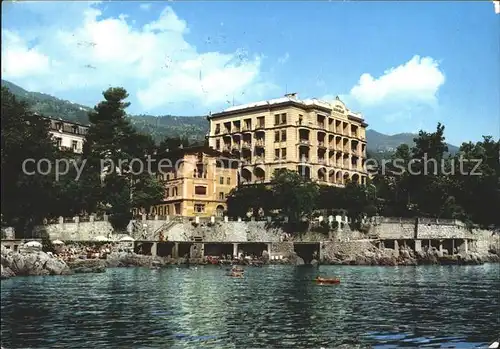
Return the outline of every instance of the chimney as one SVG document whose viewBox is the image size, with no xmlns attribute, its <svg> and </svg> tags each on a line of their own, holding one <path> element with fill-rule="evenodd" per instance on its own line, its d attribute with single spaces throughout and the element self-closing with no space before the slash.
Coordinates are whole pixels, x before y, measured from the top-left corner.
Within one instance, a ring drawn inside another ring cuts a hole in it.
<svg viewBox="0 0 500 349">
<path fill-rule="evenodd" d="M 292 98 L 292 99 L 296 99 L 297 97 L 297 93 L 293 92 L 295 93 L 289 93 L 285 94 L 285 97 Z"/>
</svg>

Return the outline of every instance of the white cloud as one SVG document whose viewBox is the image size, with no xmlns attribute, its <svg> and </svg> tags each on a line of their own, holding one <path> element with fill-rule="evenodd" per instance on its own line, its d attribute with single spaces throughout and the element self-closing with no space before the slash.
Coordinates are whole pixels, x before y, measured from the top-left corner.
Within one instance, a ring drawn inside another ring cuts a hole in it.
<svg viewBox="0 0 500 349">
<path fill-rule="evenodd" d="M 2 62 L 2 76 L 7 76 L 13 78 L 22 78 L 32 76 L 41 76 L 47 74 L 50 69 L 50 62 L 49 57 L 40 52 L 35 48 L 29 48 L 22 38 L 14 32 L 7 30 L 2 30 L 2 47 L 9 47 L 9 50 L 2 50 L 1 60 Z"/>
<path fill-rule="evenodd" d="M 496 0 L 493 1 L 494 5 L 495 14 L 500 14 L 500 1 Z"/>
<path fill-rule="evenodd" d="M 155 20 L 137 28 L 126 14 L 115 17 L 106 17 L 94 4 L 84 4 L 79 16 L 72 18 L 72 27 L 68 26 L 62 7 L 53 12 L 51 25 L 41 25 L 34 40 L 27 33 L 33 33 L 33 27 L 18 32 L 2 27 L 2 77 L 33 90 L 56 94 L 61 93 L 84 94 L 90 91 L 98 93 L 110 86 L 123 86 L 129 91 L 132 100 L 140 103 L 142 112 L 165 110 L 170 111 L 173 104 L 189 103 L 206 112 L 210 107 L 219 108 L 235 95 L 243 96 L 241 102 L 252 99 L 275 86 L 261 81 L 260 73 L 262 60 L 262 55 L 250 55 L 240 52 L 199 52 L 195 46 L 186 41 L 185 36 L 189 31 L 188 24 L 169 7 L 165 8 Z M 65 26 L 58 26 L 58 18 L 65 21 Z M 35 42 L 34 46 L 30 48 L 30 42 Z"/>
<path fill-rule="evenodd" d="M 140 5 L 140 9 L 146 11 L 150 10 L 152 5 L 151 3 L 143 3 L 141 4 Z"/>
<path fill-rule="evenodd" d="M 413 103 L 433 105 L 437 102 L 437 95 L 439 88 L 445 83 L 445 76 L 439 67 L 439 63 L 431 57 L 421 57 L 416 55 L 409 61 L 397 67 L 386 70 L 382 76 L 375 78 L 368 73 L 363 74 L 360 78 L 358 83 L 350 90 L 350 97 L 354 99 L 362 106 L 372 107 L 394 103 L 399 105 L 409 103 Z"/>
</svg>

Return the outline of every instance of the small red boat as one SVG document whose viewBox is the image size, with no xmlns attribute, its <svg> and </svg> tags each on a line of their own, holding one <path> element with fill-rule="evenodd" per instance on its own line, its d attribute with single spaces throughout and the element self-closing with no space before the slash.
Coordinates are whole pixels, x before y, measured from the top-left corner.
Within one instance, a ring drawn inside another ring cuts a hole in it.
<svg viewBox="0 0 500 349">
<path fill-rule="evenodd" d="M 318 276 L 315 280 L 317 284 L 338 284 L 340 283 L 340 279 L 338 278 L 322 278 Z"/>
</svg>

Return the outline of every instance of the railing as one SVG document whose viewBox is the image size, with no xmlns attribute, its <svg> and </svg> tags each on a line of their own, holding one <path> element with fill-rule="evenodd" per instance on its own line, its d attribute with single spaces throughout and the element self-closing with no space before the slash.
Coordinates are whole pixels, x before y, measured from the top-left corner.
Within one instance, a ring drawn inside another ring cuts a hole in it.
<svg viewBox="0 0 500 349">
<path fill-rule="evenodd" d="M 264 140 L 259 139 L 259 141 L 258 139 L 255 143 L 255 146 L 260 147 L 264 147 Z"/>
<path fill-rule="evenodd" d="M 300 139 L 299 142 L 300 144 L 309 145 L 310 145 L 310 141 L 307 139 Z"/>
</svg>

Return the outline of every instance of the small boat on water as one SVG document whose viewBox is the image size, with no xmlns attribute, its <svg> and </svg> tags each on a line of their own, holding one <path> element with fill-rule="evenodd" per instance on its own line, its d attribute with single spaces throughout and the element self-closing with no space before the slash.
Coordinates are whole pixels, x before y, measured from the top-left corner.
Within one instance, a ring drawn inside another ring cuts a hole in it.
<svg viewBox="0 0 500 349">
<path fill-rule="evenodd" d="M 241 278 L 244 277 L 244 273 L 242 272 L 232 272 L 228 274 L 228 276 L 237 278 Z"/>
<path fill-rule="evenodd" d="M 240 268 L 236 266 L 234 266 L 230 269 L 228 269 L 229 271 L 239 273 L 244 273 L 244 269 Z"/>
<path fill-rule="evenodd" d="M 229 271 L 229 272 L 228 276 L 241 278 L 242 277 L 244 276 L 244 269 L 240 268 L 236 266 L 233 266 Z"/>
<path fill-rule="evenodd" d="M 331 284 L 338 284 L 340 283 L 340 279 L 338 278 L 322 278 L 318 276 L 317 276 L 315 280 L 314 281 L 318 284 L 322 285 Z"/>
</svg>

